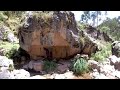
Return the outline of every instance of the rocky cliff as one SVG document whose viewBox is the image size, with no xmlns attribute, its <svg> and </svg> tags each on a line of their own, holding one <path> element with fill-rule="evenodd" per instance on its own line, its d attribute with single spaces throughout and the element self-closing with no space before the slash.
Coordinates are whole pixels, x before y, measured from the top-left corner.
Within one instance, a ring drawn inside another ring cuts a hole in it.
<svg viewBox="0 0 120 90">
<path fill-rule="evenodd" d="M 68 11 L 49 11 L 51 12 L 44 11 L 45 12 L 41 11 L 37 12 L 32 12 L 30 16 L 30 14 L 27 15 L 23 21 L 23 23 L 19 29 L 18 35 L 19 39 L 20 47 L 29 53 L 31 59 L 39 59 L 42 57 L 51 59 L 54 58 L 67 58 L 75 55 L 75 54 L 83 52 L 87 54 L 92 54 L 90 53 L 95 52 L 97 47 L 95 43 L 94 43 L 89 39 L 83 43 L 82 38 L 87 36 L 84 33 L 79 30 L 78 29 L 76 23 L 75 18 L 73 13 Z M 85 48 L 88 48 L 86 51 L 82 50 Z M 91 48 L 92 46 L 92 50 Z"/>
</svg>

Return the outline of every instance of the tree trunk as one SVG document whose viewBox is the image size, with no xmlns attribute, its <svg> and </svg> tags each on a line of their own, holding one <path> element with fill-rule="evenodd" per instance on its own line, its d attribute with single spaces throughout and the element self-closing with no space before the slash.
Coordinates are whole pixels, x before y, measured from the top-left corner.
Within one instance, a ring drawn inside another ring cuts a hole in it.
<svg viewBox="0 0 120 90">
<path fill-rule="evenodd" d="M 98 25 L 98 11 L 97 13 L 97 27 Z"/>
</svg>

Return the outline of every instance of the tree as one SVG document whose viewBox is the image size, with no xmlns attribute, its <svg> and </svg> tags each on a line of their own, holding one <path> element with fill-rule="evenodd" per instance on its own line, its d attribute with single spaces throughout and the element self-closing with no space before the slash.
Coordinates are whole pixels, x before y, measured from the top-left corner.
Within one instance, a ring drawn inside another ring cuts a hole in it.
<svg viewBox="0 0 120 90">
<path fill-rule="evenodd" d="M 95 26 L 95 21 L 97 18 L 97 27 L 98 25 L 98 21 L 102 19 L 98 19 L 98 16 L 101 15 L 101 11 L 94 11 L 93 13 L 92 11 L 91 17 L 93 22 L 93 26 Z"/>
<path fill-rule="evenodd" d="M 82 21 L 88 24 L 88 20 L 90 19 L 90 11 L 83 11 L 83 14 L 81 16 L 81 21 Z"/>
<path fill-rule="evenodd" d="M 96 11 L 97 15 L 97 27 L 98 25 L 98 15 L 101 15 L 101 11 Z"/>
<path fill-rule="evenodd" d="M 92 26 L 95 26 L 96 14 L 95 12 L 92 12 L 91 17 L 93 22 Z"/>
<path fill-rule="evenodd" d="M 113 37 L 114 40 L 120 40 L 119 36 L 120 37 L 120 23 L 119 23 L 119 17 L 118 18 L 113 18 L 113 19 L 111 19 L 109 18 L 103 21 L 103 23 L 102 23 L 98 27 L 100 30 L 107 30 L 107 34 L 111 35 L 111 37 Z M 107 27 L 106 29 L 105 27 Z M 108 29 L 109 28 L 109 29 Z"/>
</svg>

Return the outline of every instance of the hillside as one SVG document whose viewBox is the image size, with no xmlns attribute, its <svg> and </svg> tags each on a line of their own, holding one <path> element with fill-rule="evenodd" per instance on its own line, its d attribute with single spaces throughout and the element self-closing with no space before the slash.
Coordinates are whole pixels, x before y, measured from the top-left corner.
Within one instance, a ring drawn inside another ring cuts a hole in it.
<svg viewBox="0 0 120 90">
<path fill-rule="evenodd" d="M 96 27 L 80 21 L 78 23 L 75 19 L 74 13 L 67 11 L 0 11 L 0 65 L 1 69 L 0 74 L 0 79 L 57 79 L 119 79 L 120 77 L 118 73 L 120 73 L 119 63 L 120 61 L 120 45 L 119 18 L 107 19 L 101 24 Z"/>
</svg>

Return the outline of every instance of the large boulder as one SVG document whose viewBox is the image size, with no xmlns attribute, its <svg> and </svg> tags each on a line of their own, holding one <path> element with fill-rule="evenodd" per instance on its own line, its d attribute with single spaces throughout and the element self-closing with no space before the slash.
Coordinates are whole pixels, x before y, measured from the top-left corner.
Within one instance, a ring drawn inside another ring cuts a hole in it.
<svg viewBox="0 0 120 90">
<path fill-rule="evenodd" d="M 112 44 L 112 55 L 114 55 L 118 57 L 120 57 L 120 41 L 114 41 Z"/>
<path fill-rule="evenodd" d="M 96 51 L 96 44 L 92 44 L 94 43 L 89 39 L 89 40 L 85 42 L 87 44 L 83 44 L 83 42 L 79 39 L 87 36 L 82 34 L 84 33 L 82 31 L 79 35 L 79 31 L 76 24 L 75 18 L 73 13 L 68 11 L 41 11 L 37 12 L 33 11 L 35 12 L 27 12 L 27 14 L 23 22 L 19 28 L 19 30 L 18 34 L 20 46 L 23 50 L 27 51 L 31 58 L 32 59 L 39 59 L 40 57 L 49 58 L 57 58 L 55 59 L 64 58 L 68 58 L 82 52 L 86 54 L 91 54 L 91 53 Z M 84 48 L 88 47 L 88 49 L 87 50 Z M 84 49 L 86 50 L 81 50 Z"/>
</svg>

